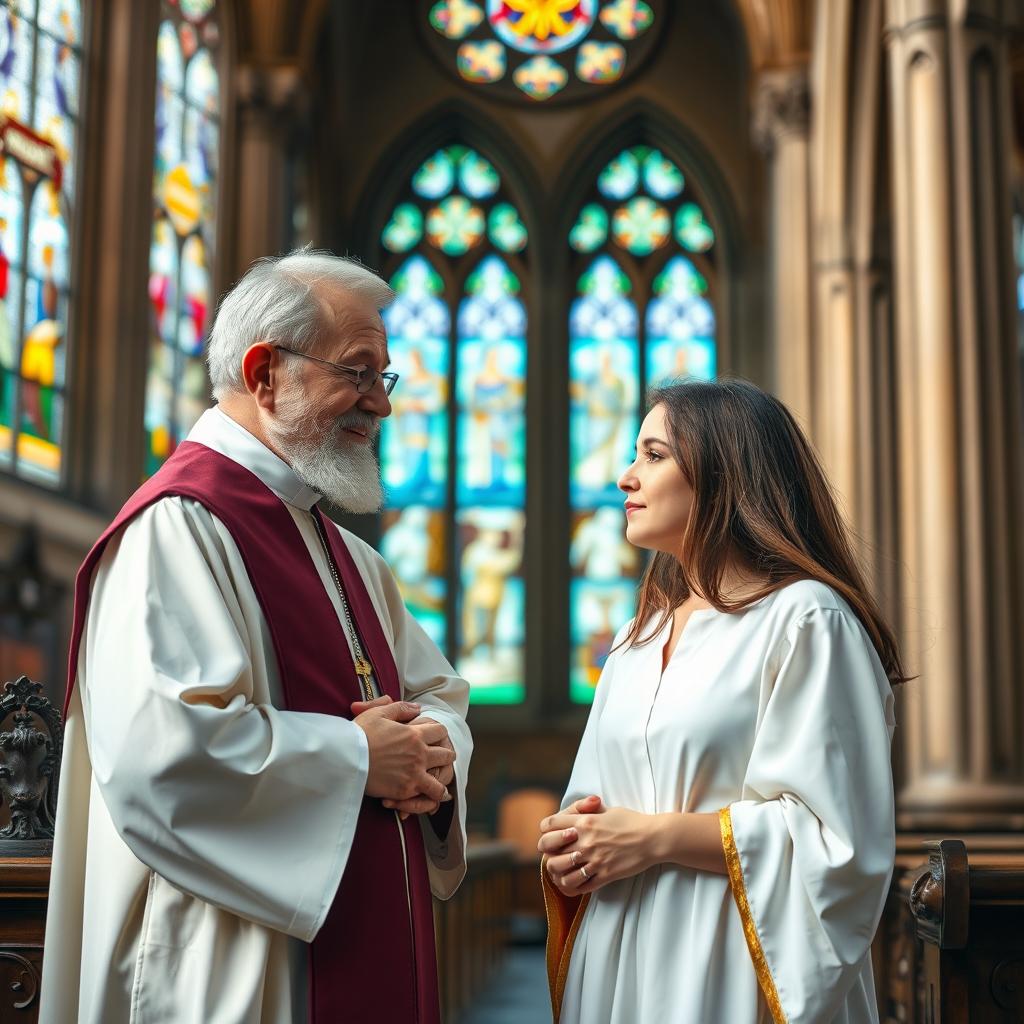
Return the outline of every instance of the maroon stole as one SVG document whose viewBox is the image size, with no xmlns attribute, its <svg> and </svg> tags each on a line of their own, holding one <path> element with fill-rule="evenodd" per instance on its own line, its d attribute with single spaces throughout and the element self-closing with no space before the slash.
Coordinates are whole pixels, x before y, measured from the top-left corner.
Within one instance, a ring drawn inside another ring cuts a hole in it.
<svg viewBox="0 0 1024 1024">
<path fill-rule="evenodd" d="M 133 517 L 160 498 L 178 495 L 196 500 L 225 524 L 237 545 L 271 633 L 286 709 L 351 718 L 350 704 L 361 696 L 345 632 L 294 520 L 279 498 L 245 467 L 202 445 L 185 441 L 156 474 L 131 497 L 88 555 L 77 575 L 65 717 L 76 674 L 93 573 L 109 539 Z M 431 894 L 420 826 L 415 815 L 403 823 L 377 799 L 366 797 L 363 801 L 350 854 L 332 908 L 310 948 L 309 1001 L 311 1024 L 335 1024 L 342 1021 L 377 1021 L 383 1024 L 439 1024 L 438 998 Z M 395 661 L 368 593 L 336 525 L 321 516 L 358 633 L 381 691 L 398 702 L 402 697 Z"/>
</svg>

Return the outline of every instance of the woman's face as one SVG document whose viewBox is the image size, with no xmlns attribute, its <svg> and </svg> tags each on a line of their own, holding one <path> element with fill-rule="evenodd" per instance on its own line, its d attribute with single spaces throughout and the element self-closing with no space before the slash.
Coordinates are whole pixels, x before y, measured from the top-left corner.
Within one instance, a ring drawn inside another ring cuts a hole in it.
<svg viewBox="0 0 1024 1024">
<path fill-rule="evenodd" d="M 627 540 L 637 547 L 679 555 L 684 531 L 693 504 L 693 490 L 671 453 L 667 423 L 663 405 L 653 407 L 642 423 L 636 443 L 636 458 L 619 479 L 617 486 L 626 493 Z"/>
</svg>

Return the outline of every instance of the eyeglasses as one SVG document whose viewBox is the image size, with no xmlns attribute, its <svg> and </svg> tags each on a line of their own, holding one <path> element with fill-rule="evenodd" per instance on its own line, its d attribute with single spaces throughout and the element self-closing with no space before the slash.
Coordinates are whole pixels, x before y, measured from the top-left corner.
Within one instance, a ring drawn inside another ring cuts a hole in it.
<svg viewBox="0 0 1024 1024">
<path fill-rule="evenodd" d="M 385 395 L 391 394 L 399 378 L 399 373 L 389 371 L 381 372 L 376 371 L 364 365 L 360 366 L 348 366 L 310 355 L 273 342 L 272 347 L 283 352 L 323 364 L 331 368 L 339 375 L 355 384 L 357 394 L 368 394 L 376 385 L 379 379 L 382 383 Z"/>
</svg>

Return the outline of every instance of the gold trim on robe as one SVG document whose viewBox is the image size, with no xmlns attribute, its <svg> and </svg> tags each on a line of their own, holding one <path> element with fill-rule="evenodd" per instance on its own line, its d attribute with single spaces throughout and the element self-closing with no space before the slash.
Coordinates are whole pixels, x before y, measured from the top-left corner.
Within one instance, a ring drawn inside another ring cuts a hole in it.
<svg viewBox="0 0 1024 1024">
<path fill-rule="evenodd" d="M 547 858 L 542 858 L 541 865 L 542 886 L 548 930 L 546 950 L 547 969 L 554 1024 L 558 1024 L 565 984 L 574 943 L 591 894 L 569 898 L 556 889 L 545 868 Z"/>
<path fill-rule="evenodd" d="M 731 890 L 740 915 L 746 940 L 757 978 L 775 1024 L 787 1024 L 787 1020 L 763 950 L 747 897 L 739 854 L 735 844 L 731 819 L 731 809 L 727 806 L 719 810 L 719 823 Z"/>
</svg>

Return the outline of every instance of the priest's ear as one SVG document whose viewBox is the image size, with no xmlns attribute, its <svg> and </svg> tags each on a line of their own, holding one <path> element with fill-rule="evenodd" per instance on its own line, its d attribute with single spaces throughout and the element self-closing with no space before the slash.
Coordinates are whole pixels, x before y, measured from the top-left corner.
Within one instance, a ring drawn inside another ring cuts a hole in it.
<svg viewBox="0 0 1024 1024">
<path fill-rule="evenodd" d="M 279 393 L 284 375 L 286 372 L 281 355 L 270 342 L 257 342 L 248 348 L 241 359 L 242 378 L 246 389 L 260 407 L 273 412 L 275 399 Z"/>
</svg>

